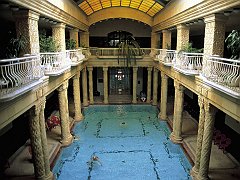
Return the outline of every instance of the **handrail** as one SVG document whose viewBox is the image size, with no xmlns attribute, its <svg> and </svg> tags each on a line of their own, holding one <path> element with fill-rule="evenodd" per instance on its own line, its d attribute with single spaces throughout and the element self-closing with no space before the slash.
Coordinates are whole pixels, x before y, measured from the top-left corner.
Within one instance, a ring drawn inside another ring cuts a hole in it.
<svg viewBox="0 0 240 180">
<path fill-rule="evenodd" d="M 4 96 L 11 97 L 7 94 L 9 94 L 22 88 L 32 83 L 37 81 L 44 76 L 43 69 L 41 65 L 40 56 L 38 55 L 33 55 L 31 56 L 27 56 L 19 58 L 7 59 L 0 60 L 0 99 L 5 98 Z"/>
<path fill-rule="evenodd" d="M 66 50 L 66 57 L 70 62 L 71 60 L 71 65 L 74 66 L 75 66 L 80 63 L 84 61 L 82 60 L 86 57 L 82 54 L 82 49 L 77 49 L 73 50 Z"/>
<path fill-rule="evenodd" d="M 182 52 L 184 53 L 179 53 L 177 54 L 176 63 L 174 64 L 174 68 L 187 75 L 196 75 L 200 73 L 202 69 L 203 55 L 203 53 L 190 53 Z"/>
<path fill-rule="evenodd" d="M 50 76 L 54 76 L 62 74 L 65 71 L 71 67 L 71 61 L 67 58 L 66 57 L 66 52 L 61 52 L 53 53 L 49 52 L 51 53 L 40 53 L 40 57 L 42 62 L 42 64 L 44 67 L 44 71 L 45 75 Z"/>
</svg>

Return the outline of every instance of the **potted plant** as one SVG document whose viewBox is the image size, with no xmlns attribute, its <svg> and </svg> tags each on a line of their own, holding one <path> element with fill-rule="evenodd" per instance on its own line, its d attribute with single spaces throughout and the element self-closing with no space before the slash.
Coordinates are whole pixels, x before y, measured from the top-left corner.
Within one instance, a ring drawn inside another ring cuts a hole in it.
<svg viewBox="0 0 240 180">
<path fill-rule="evenodd" d="M 127 36 L 125 40 L 121 40 L 121 41 L 118 46 L 118 62 L 119 64 L 119 60 L 122 59 L 124 60 L 124 64 L 128 67 L 132 62 L 136 63 L 136 56 L 141 56 L 142 54 L 139 44 L 137 42 L 134 37 L 129 35 L 130 36 Z"/>
<path fill-rule="evenodd" d="M 67 39 L 66 42 L 66 49 L 68 50 L 72 50 L 76 49 L 76 41 L 72 39 Z"/>
<path fill-rule="evenodd" d="M 225 41 L 227 43 L 227 47 L 231 52 L 232 56 L 231 54 L 231 59 L 240 59 L 240 30 L 233 30 L 228 36 Z"/>
<path fill-rule="evenodd" d="M 40 34 L 39 42 L 40 48 L 40 52 L 56 52 L 57 50 L 57 49 L 56 43 L 51 36 L 47 37 L 45 33 L 41 33 L 43 34 Z"/>
<path fill-rule="evenodd" d="M 20 57 L 20 55 L 22 48 L 23 47 L 25 43 L 22 37 L 22 35 L 20 35 L 19 38 L 11 38 L 8 44 L 7 43 L 6 52 L 6 58 L 15 58 Z"/>
</svg>

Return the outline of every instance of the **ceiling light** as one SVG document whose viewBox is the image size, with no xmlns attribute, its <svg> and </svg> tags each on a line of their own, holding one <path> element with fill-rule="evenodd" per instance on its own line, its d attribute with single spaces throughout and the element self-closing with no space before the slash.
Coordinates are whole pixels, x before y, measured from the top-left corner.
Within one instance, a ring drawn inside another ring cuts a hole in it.
<svg viewBox="0 0 240 180">
<path fill-rule="evenodd" d="M 231 11 L 224 11 L 224 15 L 227 16 L 229 16 L 231 13 Z"/>
</svg>

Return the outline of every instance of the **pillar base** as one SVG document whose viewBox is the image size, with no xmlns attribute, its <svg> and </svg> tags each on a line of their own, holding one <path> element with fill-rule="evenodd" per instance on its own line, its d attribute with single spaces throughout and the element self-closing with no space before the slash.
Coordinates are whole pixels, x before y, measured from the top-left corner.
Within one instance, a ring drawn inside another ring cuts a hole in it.
<svg viewBox="0 0 240 180">
<path fill-rule="evenodd" d="M 196 180 L 197 178 L 198 172 L 195 168 L 195 165 L 190 171 L 190 175 L 192 176 L 193 180 Z"/>
<path fill-rule="evenodd" d="M 106 100 L 104 100 L 104 104 L 108 104 L 110 103 Z"/>
<path fill-rule="evenodd" d="M 182 143 L 183 138 L 182 137 L 178 137 L 173 134 L 173 131 L 170 135 L 170 139 L 173 143 L 177 144 Z"/>
<path fill-rule="evenodd" d="M 133 100 L 132 103 L 135 104 L 137 103 L 137 100 Z"/>
<path fill-rule="evenodd" d="M 45 180 L 45 176 L 41 176 L 43 177 L 35 177 L 35 179 L 40 180 Z"/>
<path fill-rule="evenodd" d="M 49 173 L 49 174 L 45 176 L 45 180 L 54 180 L 55 178 L 52 172 Z"/>
<path fill-rule="evenodd" d="M 90 101 L 90 104 L 93 105 L 94 103 L 94 101 Z"/>
<path fill-rule="evenodd" d="M 86 102 L 84 103 L 83 104 L 84 108 L 85 107 L 89 106 L 89 104 L 90 103 Z"/>
<path fill-rule="evenodd" d="M 157 106 L 158 103 L 156 102 L 152 102 L 153 107 L 154 106 Z"/>
<path fill-rule="evenodd" d="M 73 141 L 74 137 L 70 134 L 68 137 L 60 141 L 60 142 L 62 145 L 63 146 L 69 146 Z"/>
<path fill-rule="evenodd" d="M 161 112 L 158 114 L 158 118 L 161 120 L 166 121 L 167 120 L 167 116 L 163 116 L 161 113 Z"/>
<path fill-rule="evenodd" d="M 84 118 L 85 117 L 81 114 L 79 115 L 74 117 L 75 122 L 79 122 L 83 120 Z"/>
<path fill-rule="evenodd" d="M 211 179 L 207 176 L 208 177 L 204 177 L 199 175 L 198 176 L 193 178 L 196 180 L 209 180 Z"/>
</svg>

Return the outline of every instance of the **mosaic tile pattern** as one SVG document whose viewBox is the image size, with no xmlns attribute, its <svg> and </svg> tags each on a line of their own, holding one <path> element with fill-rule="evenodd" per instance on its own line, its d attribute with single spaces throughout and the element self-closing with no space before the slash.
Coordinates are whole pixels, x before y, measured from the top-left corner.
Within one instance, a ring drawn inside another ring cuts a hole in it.
<svg viewBox="0 0 240 180">
<path fill-rule="evenodd" d="M 85 119 L 76 125 L 73 132 L 77 138 L 73 144 L 63 150 L 55 166 L 53 171 L 57 179 L 86 180 L 133 180 L 131 179 L 146 180 L 161 179 L 180 180 L 191 179 L 189 172 L 191 166 L 184 154 L 180 146 L 172 143 L 169 138 L 170 131 L 166 122 L 160 121 L 157 117 L 158 113 L 155 107 L 143 105 L 114 105 L 112 106 L 92 106 L 85 108 L 84 113 Z M 93 160 L 97 157 L 99 159 Z"/>
</svg>

